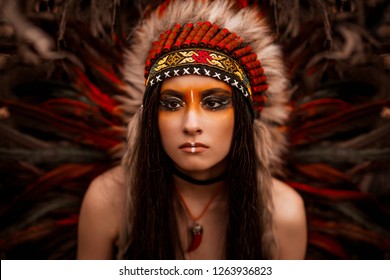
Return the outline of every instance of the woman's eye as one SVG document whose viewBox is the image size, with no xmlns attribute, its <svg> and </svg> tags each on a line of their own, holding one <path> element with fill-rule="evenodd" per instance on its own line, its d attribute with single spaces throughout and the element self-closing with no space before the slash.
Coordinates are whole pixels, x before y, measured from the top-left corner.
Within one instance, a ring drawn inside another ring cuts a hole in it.
<svg viewBox="0 0 390 280">
<path fill-rule="evenodd" d="M 168 99 L 166 100 L 160 100 L 160 102 L 161 106 L 165 109 L 171 110 L 173 111 L 179 109 L 181 107 L 183 107 L 183 102 L 180 100 L 172 99 Z"/>
<path fill-rule="evenodd" d="M 209 108 L 213 109 L 217 108 L 221 106 L 221 103 L 217 101 L 209 101 L 205 103 L 205 107 L 206 106 Z"/>
<path fill-rule="evenodd" d="M 225 98 L 221 99 L 206 99 L 202 101 L 202 106 L 206 108 L 206 109 L 215 110 L 226 108 L 230 103 L 231 98 Z"/>
</svg>

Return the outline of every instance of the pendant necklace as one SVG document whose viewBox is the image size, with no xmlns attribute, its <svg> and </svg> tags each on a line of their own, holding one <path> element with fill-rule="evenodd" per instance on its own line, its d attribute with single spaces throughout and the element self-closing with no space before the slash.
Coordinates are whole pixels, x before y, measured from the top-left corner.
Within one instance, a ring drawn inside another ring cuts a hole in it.
<svg viewBox="0 0 390 280">
<path fill-rule="evenodd" d="M 190 230 L 192 238 L 190 245 L 187 250 L 187 253 L 193 251 L 198 248 L 202 240 L 203 228 L 197 221 L 206 213 L 209 207 L 214 200 L 220 192 L 223 184 L 220 184 L 217 188 L 215 192 L 209 200 L 208 202 L 202 211 L 198 216 L 194 216 L 191 212 L 182 195 L 179 191 L 177 187 L 176 186 L 176 190 L 179 196 L 179 198 L 185 209 L 188 214 L 193 222 L 193 224 L 190 228 Z"/>
</svg>

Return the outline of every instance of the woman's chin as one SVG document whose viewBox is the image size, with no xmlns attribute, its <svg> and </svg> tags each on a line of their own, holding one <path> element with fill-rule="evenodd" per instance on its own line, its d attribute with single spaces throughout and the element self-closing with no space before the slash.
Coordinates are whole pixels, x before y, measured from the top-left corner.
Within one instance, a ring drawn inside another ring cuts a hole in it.
<svg viewBox="0 0 390 280">
<path fill-rule="evenodd" d="M 216 162 L 214 161 L 207 161 L 201 160 L 191 159 L 185 161 L 175 162 L 176 168 L 183 173 L 196 179 L 202 179 L 200 180 L 210 179 L 207 177 L 213 177 L 218 176 L 223 173 L 225 169 L 224 166 L 223 161 Z"/>
</svg>

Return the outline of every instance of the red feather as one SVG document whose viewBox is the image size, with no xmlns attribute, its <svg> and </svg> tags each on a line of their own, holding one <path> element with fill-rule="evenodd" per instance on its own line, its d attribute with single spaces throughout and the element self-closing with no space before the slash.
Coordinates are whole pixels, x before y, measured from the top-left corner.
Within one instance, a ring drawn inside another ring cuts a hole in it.
<svg viewBox="0 0 390 280">
<path fill-rule="evenodd" d="M 332 255 L 337 257 L 341 259 L 348 259 L 348 256 L 343 247 L 337 240 L 326 235 L 316 232 L 310 231 L 308 235 L 308 244 L 316 246 L 324 250 Z"/>
<path fill-rule="evenodd" d="M 322 188 L 318 188 L 308 185 L 301 183 L 295 182 L 290 182 L 286 182 L 286 183 L 298 191 L 304 193 L 332 200 L 355 200 L 368 199 L 370 196 L 366 194 L 362 193 L 358 191 L 344 190 L 338 190 Z"/>
</svg>

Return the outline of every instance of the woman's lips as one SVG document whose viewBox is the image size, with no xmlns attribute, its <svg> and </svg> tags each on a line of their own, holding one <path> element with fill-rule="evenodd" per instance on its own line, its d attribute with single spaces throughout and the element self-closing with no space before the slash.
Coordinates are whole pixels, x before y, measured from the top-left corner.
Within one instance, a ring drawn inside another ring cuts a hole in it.
<svg viewBox="0 0 390 280">
<path fill-rule="evenodd" d="M 196 143 L 186 142 L 179 146 L 179 149 L 184 152 L 189 153 L 200 153 L 206 151 L 209 147 L 206 145 L 202 143 L 194 142 Z"/>
</svg>

